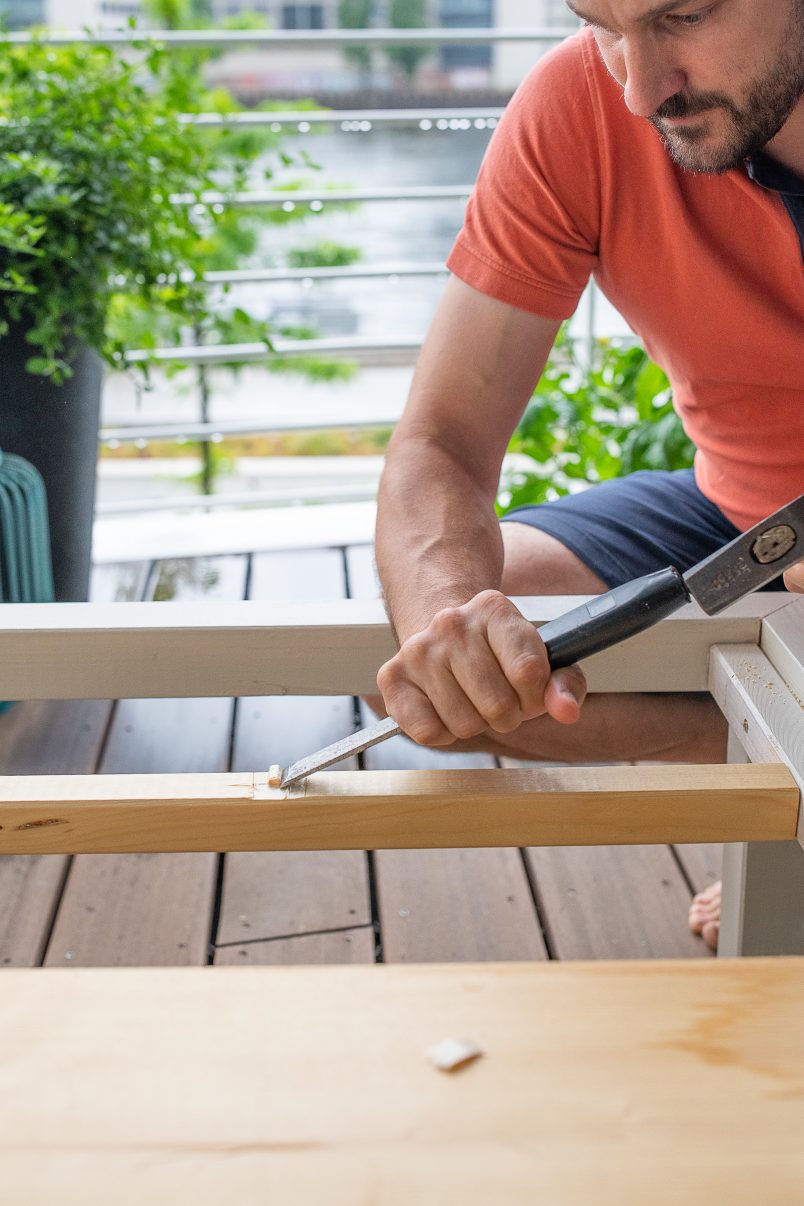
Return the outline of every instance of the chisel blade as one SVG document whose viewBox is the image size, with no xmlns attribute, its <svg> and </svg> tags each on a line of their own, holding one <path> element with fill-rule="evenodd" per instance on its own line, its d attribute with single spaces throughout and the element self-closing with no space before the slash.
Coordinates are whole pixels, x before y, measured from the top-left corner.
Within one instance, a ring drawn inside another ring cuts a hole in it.
<svg viewBox="0 0 804 1206">
<path fill-rule="evenodd" d="M 357 754 L 403 731 L 393 718 L 389 717 L 379 722 L 360 730 L 296 762 L 286 769 L 280 783 L 281 789 L 291 787 L 308 776 L 346 758 Z"/>
</svg>

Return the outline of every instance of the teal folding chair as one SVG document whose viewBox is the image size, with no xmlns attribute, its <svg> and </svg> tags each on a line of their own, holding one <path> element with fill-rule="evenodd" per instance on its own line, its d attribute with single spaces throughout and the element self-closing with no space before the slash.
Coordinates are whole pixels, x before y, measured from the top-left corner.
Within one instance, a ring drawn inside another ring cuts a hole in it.
<svg viewBox="0 0 804 1206">
<path fill-rule="evenodd" d="M 53 602 L 54 592 L 46 494 L 43 479 L 34 466 L 18 455 L 0 451 L 0 603 Z M 0 702 L 0 713 L 12 704 Z"/>
</svg>

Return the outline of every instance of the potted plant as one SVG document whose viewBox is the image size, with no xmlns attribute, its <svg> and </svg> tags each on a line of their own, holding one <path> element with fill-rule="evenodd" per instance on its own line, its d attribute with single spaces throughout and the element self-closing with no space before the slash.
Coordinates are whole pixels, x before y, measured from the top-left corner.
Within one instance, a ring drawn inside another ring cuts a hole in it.
<svg viewBox="0 0 804 1206">
<path fill-rule="evenodd" d="M 275 135 L 265 131 L 208 130 L 183 122 L 181 114 L 200 110 L 205 103 L 199 61 L 142 39 L 123 52 L 87 42 L 59 48 L 37 39 L 21 46 L 0 40 L 0 447 L 23 455 L 41 471 L 47 488 L 57 599 L 83 599 L 88 587 L 102 365 L 124 367 L 124 332 L 145 327 L 152 346 L 169 331 L 191 341 L 194 333 L 217 327 L 217 338 L 226 341 L 227 323 L 269 344 L 267 326 L 238 309 L 226 315 L 201 281 L 204 270 L 227 244 L 242 252 L 253 246 L 246 230 L 255 217 L 202 203 L 205 190 L 227 193 L 243 187 L 256 162 L 271 144 L 286 164 Z"/>
</svg>

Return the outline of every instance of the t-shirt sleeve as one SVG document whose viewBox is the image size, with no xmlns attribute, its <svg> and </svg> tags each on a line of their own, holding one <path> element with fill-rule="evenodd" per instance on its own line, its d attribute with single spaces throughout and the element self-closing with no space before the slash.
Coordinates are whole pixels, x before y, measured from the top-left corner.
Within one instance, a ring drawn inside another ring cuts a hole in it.
<svg viewBox="0 0 804 1206">
<path fill-rule="evenodd" d="M 489 145 L 467 208 L 464 224 L 447 261 L 448 268 L 469 285 L 512 306 L 561 321 L 571 315 L 597 262 L 600 222 L 600 170 L 596 122 L 587 76 L 586 55 L 598 53 L 587 30 L 569 40 L 541 59 L 514 95 Z"/>
</svg>

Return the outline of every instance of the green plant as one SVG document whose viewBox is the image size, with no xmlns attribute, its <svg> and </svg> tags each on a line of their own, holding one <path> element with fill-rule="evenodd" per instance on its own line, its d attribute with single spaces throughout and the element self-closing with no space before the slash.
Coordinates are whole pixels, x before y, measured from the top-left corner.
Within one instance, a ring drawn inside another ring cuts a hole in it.
<svg viewBox="0 0 804 1206">
<path fill-rule="evenodd" d="M 592 370 L 580 363 L 573 341 L 562 333 L 542 378 L 510 442 L 508 451 L 528 457 L 533 466 L 518 464 L 503 485 L 498 498 L 498 510 L 501 515 L 518 506 L 544 502 L 583 486 L 643 469 L 677 469 L 691 466 L 695 451 L 673 409 L 668 378 L 639 346 L 624 347 L 609 341 L 599 341 Z"/>
<path fill-rule="evenodd" d="M 338 26 L 343 29 L 360 29 L 370 27 L 373 9 L 373 0 L 338 0 L 337 9 Z M 372 63 L 372 55 L 369 47 L 358 45 L 344 48 L 343 53 L 345 59 L 359 70 L 367 84 L 370 78 Z"/>
<path fill-rule="evenodd" d="M 201 52 L 173 53 L 148 40 L 136 41 L 130 57 L 100 45 L 75 44 L 60 49 L 38 41 L 16 47 L 0 39 L 0 338 L 12 324 L 23 324 L 31 350 L 27 369 L 59 383 L 70 375 L 70 350 L 74 339 L 91 345 L 114 367 L 121 367 L 126 348 L 185 342 L 195 337 L 218 343 L 227 341 L 235 328 L 249 339 L 270 345 L 268 324 L 223 304 L 202 281 L 206 270 L 232 267 L 254 252 L 264 225 L 307 217 L 306 212 L 246 211 L 203 201 L 205 191 L 229 194 L 244 188 L 255 171 L 269 178 L 277 167 L 297 162 L 269 129 L 205 128 L 186 123 L 181 116 L 211 107 L 233 112 L 237 107 L 225 92 L 206 93 L 201 73 Z"/>
<path fill-rule="evenodd" d="M 424 28 L 427 24 L 427 0 L 390 0 L 389 19 L 392 28 Z M 388 46 L 385 53 L 390 62 L 401 71 L 408 84 L 412 84 L 421 61 L 431 53 L 430 48 L 419 44 Z"/>
</svg>

